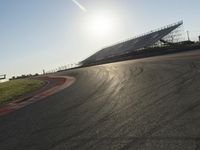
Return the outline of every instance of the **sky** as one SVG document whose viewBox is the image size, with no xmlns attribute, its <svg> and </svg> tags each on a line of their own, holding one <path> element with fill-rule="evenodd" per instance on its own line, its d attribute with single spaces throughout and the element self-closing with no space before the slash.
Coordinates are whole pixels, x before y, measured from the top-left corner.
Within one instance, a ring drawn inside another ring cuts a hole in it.
<svg viewBox="0 0 200 150">
<path fill-rule="evenodd" d="M 184 32 L 189 31 L 191 40 L 197 40 L 200 33 L 200 8 L 199 10 L 200 0 L 0 0 L 0 74 L 7 74 L 8 78 L 13 76 L 32 73 L 42 73 L 43 69 L 47 71 L 68 64 L 79 62 L 104 47 L 149 31 L 182 20 L 184 21 Z"/>
</svg>

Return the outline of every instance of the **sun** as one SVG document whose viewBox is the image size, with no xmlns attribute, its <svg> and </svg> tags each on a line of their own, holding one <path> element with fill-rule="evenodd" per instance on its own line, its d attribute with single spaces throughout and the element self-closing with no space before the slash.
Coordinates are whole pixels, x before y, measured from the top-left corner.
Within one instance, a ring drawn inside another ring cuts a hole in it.
<svg viewBox="0 0 200 150">
<path fill-rule="evenodd" d="M 99 16 L 95 16 L 93 19 L 92 21 L 91 19 L 91 31 L 92 33 L 97 35 L 100 36 L 106 35 L 112 32 L 112 27 L 114 27 L 114 25 L 112 21 L 112 18 L 107 17 L 109 16 L 101 15 L 97 15 Z"/>
<path fill-rule="evenodd" d="M 108 14 L 102 13 L 97 13 L 99 14 L 94 14 L 89 17 L 88 18 L 87 23 L 88 33 L 89 33 L 96 37 L 104 37 L 109 35 L 113 33 L 115 29 L 116 25 L 115 27 L 115 21 L 114 16 Z"/>
</svg>

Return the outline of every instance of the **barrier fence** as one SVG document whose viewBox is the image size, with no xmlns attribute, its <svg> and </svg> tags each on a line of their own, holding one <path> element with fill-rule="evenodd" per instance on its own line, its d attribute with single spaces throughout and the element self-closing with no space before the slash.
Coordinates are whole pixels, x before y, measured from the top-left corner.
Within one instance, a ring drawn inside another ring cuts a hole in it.
<svg viewBox="0 0 200 150">
<path fill-rule="evenodd" d="M 61 66 L 54 69 L 49 70 L 47 71 L 43 71 L 43 74 L 46 74 L 53 73 L 61 71 L 68 70 L 78 67 L 82 64 L 78 63 L 73 63 L 75 64 L 70 64 Z"/>
</svg>

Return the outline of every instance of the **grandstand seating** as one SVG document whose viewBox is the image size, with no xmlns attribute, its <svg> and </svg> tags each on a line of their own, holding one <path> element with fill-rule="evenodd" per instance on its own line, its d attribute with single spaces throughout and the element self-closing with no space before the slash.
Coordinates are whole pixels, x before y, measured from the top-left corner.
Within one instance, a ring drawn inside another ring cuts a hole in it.
<svg viewBox="0 0 200 150">
<path fill-rule="evenodd" d="M 126 53 L 130 53 L 134 51 L 137 51 L 141 49 L 147 48 L 152 46 L 160 40 L 169 34 L 183 24 L 183 23 L 181 20 L 180 22 L 170 25 L 167 26 L 157 30 L 152 31 L 146 34 L 141 35 L 143 36 L 138 36 L 127 41 L 116 44 L 105 48 L 97 52 L 80 63 L 84 64 L 89 62 L 93 62 L 114 57 L 126 54 Z"/>
</svg>

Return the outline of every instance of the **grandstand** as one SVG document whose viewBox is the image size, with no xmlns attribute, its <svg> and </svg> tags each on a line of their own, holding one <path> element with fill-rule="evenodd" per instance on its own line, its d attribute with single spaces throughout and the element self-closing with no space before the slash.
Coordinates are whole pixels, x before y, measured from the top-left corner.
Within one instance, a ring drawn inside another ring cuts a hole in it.
<svg viewBox="0 0 200 150">
<path fill-rule="evenodd" d="M 179 22 L 172 24 L 156 30 L 154 30 L 145 34 L 133 38 L 124 42 L 119 43 L 102 49 L 94 54 L 83 61 L 81 63 L 83 66 L 89 64 L 108 59 L 111 59 L 115 57 L 119 57 L 122 55 L 128 54 L 133 52 L 137 52 L 146 48 L 154 47 L 155 45 L 166 44 L 172 44 L 177 35 L 176 34 L 174 36 L 173 32 L 176 33 L 176 30 L 183 25 L 183 21 L 179 21 Z"/>
</svg>

